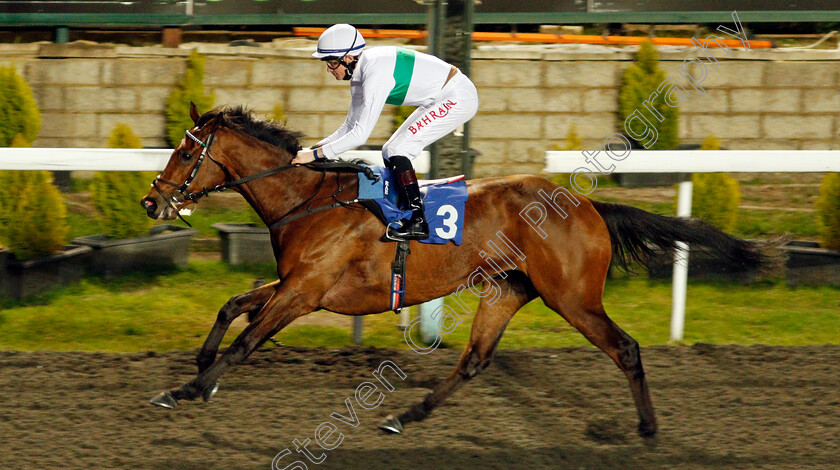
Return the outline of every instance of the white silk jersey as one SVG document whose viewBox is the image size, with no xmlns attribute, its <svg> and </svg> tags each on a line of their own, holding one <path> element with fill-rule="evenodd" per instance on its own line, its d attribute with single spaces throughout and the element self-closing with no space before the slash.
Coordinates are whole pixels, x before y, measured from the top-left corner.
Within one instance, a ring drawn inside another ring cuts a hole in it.
<svg viewBox="0 0 840 470">
<path fill-rule="evenodd" d="M 360 56 L 350 83 L 351 93 L 351 103 L 345 122 L 333 133 L 316 144 L 322 147 L 324 158 L 333 158 L 337 155 L 362 145 L 366 142 L 372 132 L 385 104 L 416 106 L 428 106 L 434 103 L 444 85 L 451 70 L 451 65 L 434 56 L 408 49 L 391 46 L 382 46 L 365 50 Z"/>
</svg>

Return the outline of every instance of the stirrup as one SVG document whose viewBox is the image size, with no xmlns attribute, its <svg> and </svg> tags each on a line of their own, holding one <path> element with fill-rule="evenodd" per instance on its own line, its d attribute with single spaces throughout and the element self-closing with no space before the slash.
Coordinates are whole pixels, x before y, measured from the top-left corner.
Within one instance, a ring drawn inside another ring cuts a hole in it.
<svg viewBox="0 0 840 470">
<path fill-rule="evenodd" d="M 393 241 L 397 242 L 406 241 L 406 239 L 398 237 L 394 237 L 390 236 L 391 232 L 392 225 L 399 224 L 399 221 L 395 222 L 393 222 L 388 224 L 385 229 L 384 238 Z"/>
<path fill-rule="evenodd" d="M 395 234 L 395 236 L 389 236 L 386 231 L 386 236 L 391 239 L 420 240 L 424 240 L 429 238 L 430 234 L 428 228 L 428 223 L 424 221 L 417 222 L 413 222 L 409 220 L 402 225 L 398 225 L 394 230 L 405 229 L 413 232 L 416 225 L 421 224 L 426 225 L 426 229 L 425 233 L 417 234 Z M 390 224 L 387 230 L 391 230 Z"/>
</svg>

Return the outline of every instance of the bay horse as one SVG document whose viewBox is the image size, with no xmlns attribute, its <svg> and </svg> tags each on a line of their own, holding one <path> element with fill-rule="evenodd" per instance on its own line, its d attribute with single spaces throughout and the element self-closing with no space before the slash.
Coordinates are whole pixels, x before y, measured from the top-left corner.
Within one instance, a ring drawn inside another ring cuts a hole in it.
<svg viewBox="0 0 840 470">
<path fill-rule="evenodd" d="M 453 371 L 422 400 L 397 417 L 388 416 L 389 429 L 401 431 L 403 424 L 423 419 L 455 390 L 487 367 L 510 319 L 523 305 L 538 297 L 611 358 L 628 379 L 639 418 L 638 433 L 646 437 L 657 433 L 657 423 L 637 342 L 608 317 L 601 302 L 610 261 L 625 269 L 633 260 L 645 265 L 655 250 L 672 250 L 678 240 L 709 252 L 738 268 L 761 265 L 762 255 L 753 243 L 738 239 L 697 220 L 656 215 L 629 206 L 599 202 L 568 193 L 544 178 L 526 175 L 469 180 L 462 246 L 412 243 L 406 267 L 406 306 L 453 294 L 479 266 L 496 266 L 487 271 L 501 291 L 492 299 L 482 296 L 473 321 L 469 341 Z M 222 308 L 197 357 L 198 376 L 180 388 L 160 393 L 151 403 L 174 409 L 179 400 L 209 399 L 215 392 L 221 375 L 294 320 L 319 309 L 347 315 L 364 315 L 389 311 L 390 277 L 395 244 L 379 241 L 385 226 L 370 212 L 346 202 L 355 199 L 359 183 L 356 174 L 328 172 L 315 164 L 291 165 L 301 135 L 271 121 L 259 120 L 241 106 L 221 108 L 200 115 L 192 103 L 189 112 L 195 124 L 174 150 L 166 166 L 141 204 L 151 218 L 174 219 L 182 208 L 194 204 L 212 191 L 229 188 L 241 194 L 271 229 L 270 234 L 279 279 L 230 299 Z M 538 232 L 521 213 L 533 201 L 544 201 L 541 195 L 552 195 L 557 214 L 544 220 Z M 254 318 L 217 361 L 218 346 L 232 321 L 245 312 Z M 481 245 L 502 231 L 514 247 L 499 242 L 499 251 L 487 255 Z M 315 211 L 335 201 L 344 207 Z"/>
</svg>

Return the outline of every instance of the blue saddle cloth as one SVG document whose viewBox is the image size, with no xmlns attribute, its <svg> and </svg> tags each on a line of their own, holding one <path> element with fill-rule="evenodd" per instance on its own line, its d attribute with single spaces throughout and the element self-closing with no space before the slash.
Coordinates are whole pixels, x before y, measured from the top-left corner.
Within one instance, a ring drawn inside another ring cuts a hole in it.
<svg viewBox="0 0 840 470">
<path fill-rule="evenodd" d="M 457 245 L 462 243 L 463 227 L 465 204 L 468 198 L 465 180 L 461 179 L 456 181 L 447 180 L 420 181 L 421 189 L 425 206 L 425 214 L 429 225 L 430 237 L 419 242 L 430 244 L 445 244 L 451 241 Z M 400 210 L 397 204 L 397 188 L 395 180 L 388 168 L 375 166 L 371 169 L 381 177 L 378 182 L 371 181 L 360 172 L 359 177 L 359 199 L 373 199 L 381 209 L 388 224 L 411 217 L 411 210 Z"/>
</svg>

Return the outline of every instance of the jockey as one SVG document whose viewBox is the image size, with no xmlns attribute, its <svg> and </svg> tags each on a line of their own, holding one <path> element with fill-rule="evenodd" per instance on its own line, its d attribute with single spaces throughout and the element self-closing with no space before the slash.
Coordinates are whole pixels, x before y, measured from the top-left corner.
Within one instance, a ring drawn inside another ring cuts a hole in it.
<svg viewBox="0 0 840 470">
<path fill-rule="evenodd" d="M 351 103 L 345 122 L 333 133 L 310 148 L 300 150 L 292 162 L 302 164 L 318 159 L 334 159 L 339 154 L 365 144 L 386 104 L 416 106 L 417 108 L 383 146 L 382 155 L 386 165 L 395 172 L 400 196 L 412 213 L 410 220 L 402 220 L 397 227 L 389 227 L 389 236 L 407 239 L 425 239 L 430 235 L 419 187 L 411 161 L 419 155 L 425 147 L 452 132 L 475 115 L 478 105 L 477 91 L 472 82 L 455 67 L 431 55 L 392 46 L 375 47 L 365 50 L 365 40 L 356 28 L 347 24 L 336 24 L 321 33 L 314 56 L 326 62 L 328 71 L 338 80 L 350 80 Z"/>
</svg>

